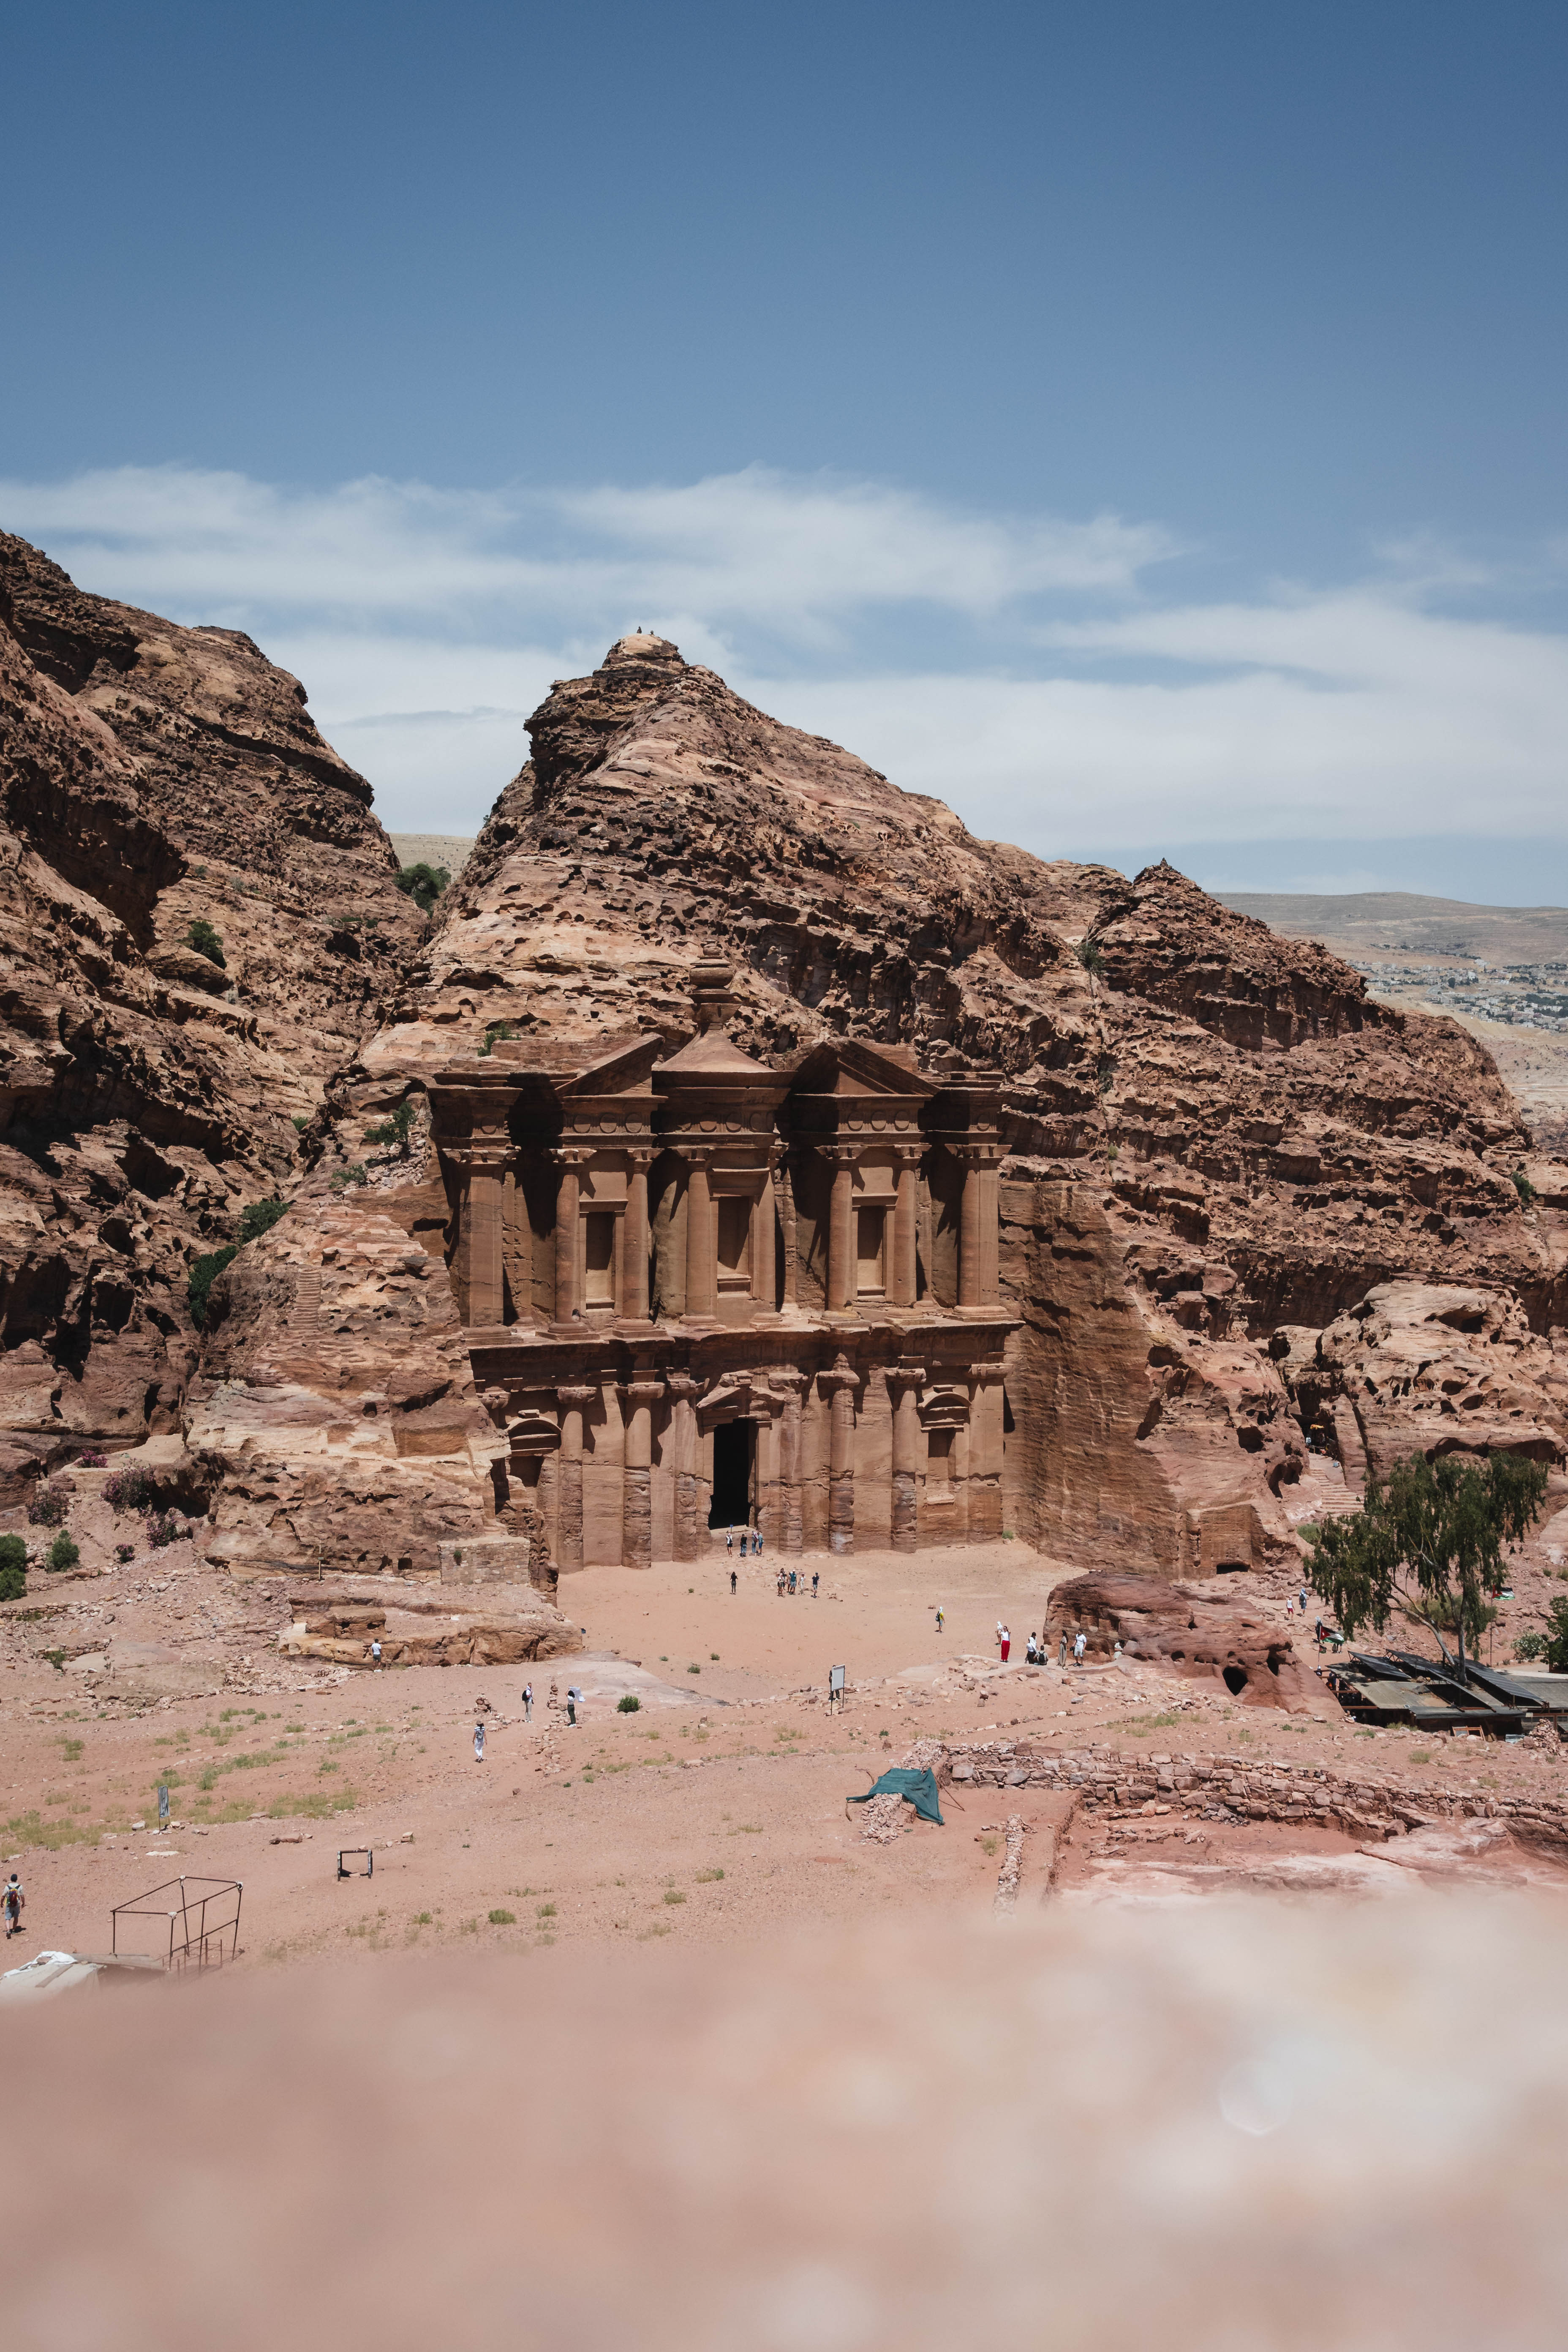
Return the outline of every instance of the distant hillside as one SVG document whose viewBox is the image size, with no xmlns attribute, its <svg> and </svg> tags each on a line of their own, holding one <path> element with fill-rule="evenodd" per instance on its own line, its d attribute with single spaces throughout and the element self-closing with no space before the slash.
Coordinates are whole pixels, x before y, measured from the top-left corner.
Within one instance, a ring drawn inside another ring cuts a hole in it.
<svg viewBox="0 0 1568 2352">
<path fill-rule="evenodd" d="M 407 866 L 420 863 L 445 867 L 455 880 L 466 863 L 474 845 L 472 837 L 399 834 L 394 833 L 389 835 L 401 866 Z"/>
<path fill-rule="evenodd" d="M 1220 892 L 1214 894 L 1233 910 L 1258 919 L 1282 936 L 1315 940 L 1353 961 L 1379 961 L 1402 950 L 1415 955 L 1483 957 L 1489 963 L 1521 964 L 1556 961 L 1568 956 L 1568 908 L 1554 906 L 1519 908 L 1494 907 L 1403 892 L 1373 892 L 1341 895 Z"/>
</svg>

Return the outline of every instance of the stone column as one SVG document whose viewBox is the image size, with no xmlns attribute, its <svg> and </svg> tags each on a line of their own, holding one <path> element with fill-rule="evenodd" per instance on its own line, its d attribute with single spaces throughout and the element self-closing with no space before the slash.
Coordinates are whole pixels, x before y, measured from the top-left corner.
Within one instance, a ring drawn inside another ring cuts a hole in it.
<svg viewBox="0 0 1568 2352">
<path fill-rule="evenodd" d="M 954 1432 L 952 1469 L 954 1499 L 951 1514 L 952 1540 L 962 1543 L 970 1540 L 968 1506 L 971 1452 L 971 1432 L 967 1422 Z"/>
<path fill-rule="evenodd" d="M 981 1304 L 982 1278 L 981 1234 L 982 1219 L 981 1172 L 978 1155 L 973 1147 L 954 1147 L 963 1172 L 961 1203 L 958 1301 L 960 1310 L 977 1308 Z"/>
<path fill-rule="evenodd" d="M 555 1224 L 555 1287 L 556 1322 L 568 1325 L 580 1317 L 581 1223 L 580 1214 L 580 1171 L 589 1156 L 585 1148 L 563 1147 L 555 1155 L 559 1171 Z"/>
<path fill-rule="evenodd" d="M 694 1402 L 700 1391 L 700 1382 L 688 1374 L 670 1374 L 666 1385 L 673 1408 L 671 1444 L 674 1474 L 673 1550 L 677 1560 L 695 1560 L 700 1556 L 701 1536 L 696 1456 L 698 1436 Z"/>
<path fill-rule="evenodd" d="M 787 1154 L 780 1152 L 771 1165 L 783 1244 L 784 1272 L 783 1307 L 793 1310 L 798 1304 L 797 1247 L 796 1220 L 792 1175 Z"/>
<path fill-rule="evenodd" d="M 999 1303 L 999 1154 L 989 1150 L 982 1155 L 980 1204 L 981 1305 L 990 1309 Z"/>
<path fill-rule="evenodd" d="M 503 1180 L 511 1160 L 510 1144 L 490 1145 L 476 1140 L 464 1148 L 461 1156 L 464 1175 L 459 1227 L 458 1288 L 465 1323 L 470 1327 L 494 1327 L 503 1320 Z"/>
<path fill-rule="evenodd" d="M 919 1152 L 900 1150 L 897 1155 L 898 1168 L 897 1190 L 892 1225 L 892 1259 L 888 1280 L 888 1303 L 894 1307 L 912 1307 L 916 1302 L 917 1281 L 916 1262 L 917 1252 Z"/>
<path fill-rule="evenodd" d="M 642 1569 L 652 1565 L 651 1481 L 651 1410 L 662 1393 L 662 1383 L 652 1378 L 628 1381 L 621 1391 L 626 1410 L 624 1440 L 622 1564 Z"/>
<path fill-rule="evenodd" d="M 623 1269 L 621 1321 L 645 1324 L 649 1320 L 647 1172 L 654 1155 L 651 1149 L 634 1147 L 628 1153 L 627 1198 L 622 1234 Z"/>
<path fill-rule="evenodd" d="M 511 1296 L 514 1322 L 528 1324 L 534 1321 L 532 1296 L 532 1234 L 525 1191 L 514 1167 L 509 1167 L 504 1175 L 502 1206 L 503 1262 L 506 1282 Z"/>
<path fill-rule="evenodd" d="M 703 1151 L 685 1153 L 688 1168 L 686 1319 L 717 1320 L 717 1265 L 715 1221 L 710 1186 L 710 1156 Z"/>
<path fill-rule="evenodd" d="M 831 1397 L 829 1484 L 829 1549 L 835 1554 L 848 1554 L 854 1550 L 855 1400 L 862 1380 L 841 1353 L 831 1370 L 818 1375 L 818 1386 Z"/>
<path fill-rule="evenodd" d="M 804 1524 L 802 1496 L 802 1400 L 806 1376 L 793 1371 L 773 1375 L 773 1387 L 783 1392 L 784 1402 L 779 1437 L 780 1549 L 786 1554 L 799 1555 L 804 1549 Z"/>
<path fill-rule="evenodd" d="M 834 1166 L 830 1202 L 826 1308 L 829 1313 L 850 1311 L 855 1305 L 857 1279 L 853 1199 L 854 1172 L 858 1154 L 855 1147 L 828 1147 L 824 1154 Z"/>
<path fill-rule="evenodd" d="M 969 1472 L 967 1482 L 967 1519 L 969 1538 L 974 1541 L 994 1540 L 1001 1535 L 1003 1520 L 1004 1367 L 982 1364 L 975 1367 L 970 1425 Z"/>
<path fill-rule="evenodd" d="M 781 1433 L 779 1417 L 776 1412 L 764 1419 L 755 1419 L 755 1447 L 756 1524 L 769 1549 L 782 1550 L 781 1462 Z"/>
<path fill-rule="evenodd" d="M 556 1393 L 561 1414 L 558 1485 L 558 1564 L 563 1570 L 579 1569 L 584 1565 L 583 1412 L 596 1392 L 590 1385 L 560 1386 Z"/>
<path fill-rule="evenodd" d="M 892 1452 L 891 1548 L 897 1551 L 914 1552 L 918 1548 L 919 1517 L 919 1479 L 922 1430 L 919 1416 L 919 1395 L 925 1378 L 924 1368 L 901 1363 L 887 1367 L 884 1373 L 892 1407 Z"/>
</svg>

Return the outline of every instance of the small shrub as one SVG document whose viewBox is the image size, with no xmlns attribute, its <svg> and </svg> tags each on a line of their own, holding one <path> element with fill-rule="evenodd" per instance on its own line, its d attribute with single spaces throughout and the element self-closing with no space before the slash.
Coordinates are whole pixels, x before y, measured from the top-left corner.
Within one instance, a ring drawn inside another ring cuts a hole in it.
<svg viewBox="0 0 1568 2352">
<path fill-rule="evenodd" d="M 690 1663 L 688 1667 L 687 1672 L 690 1675 L 700 1675 L 701 1670 L 699 1663 Z"/>
<path fill-rule="evenodd" d="M 351 1187 L 360 1187 L 368 1184 L 368 1172 L 363 1163 L 353 1163 L 346 1169 L 334 1173 L 330 1180 L 330 1188 L 336 1192 Z"/>
<path fill-rule="evenodd" d="M 286 1214 L 290 1203 L 274 1196 L 245 1206 L 241 1213 L 238 1228 L 238 1243 L 242 1246 L 258 1238 L 274 1225 Z"/>
<path fill-rule="evenodd" d="M 103 1483 L 103 1496 L 116 1513 L 128 1509 L 142 1510 L 152 1498 L 152 1490 L 146 1475 L 139 1470 L 116 1472 Z"/>
<path fill-rule="evenodd" d="M 1546 1638 L 1540 1631 L 1531 1629 L 1520 1635 L 1514 1645 L 1514 1658 L 1521 1662 L 1536 1662 L 1543 1658 L 1546 1652 Z"/>
<path fill-rule="evenodd" d="M 238 1244 L 232 1244 L 214 1252 L 198 1256 L 192 1265 L 187 1278 L 187 1297 L 193 1320 L 199 1331 L 206 1327 L 209 1295 L 213 1283 L 238 1254 Z"/>
<path fill-rule="evenodd" d="M 0 1537 L 0 1601 L 22 1598 L 25 1594 L 27 1558 L 25 1541 L 14 1533 Z"/>
<path fill-rule="evenodd" d="M 700 1871 L 696 1874 L 695 1884 L 709 1884 L 722 1881 L 725 1876 L 725 1871 L 721 1867 Z"/>
<path fill-rule="evenodd" d="M 548 1919 L 555 1917 L 557 1914 L 557 1906 L 552 1902 L 536 1906 L 536 1918 Z"/>
<path fill-rule="evenodd" d="M 1512 1180 L 1519 1195 L 1521 1205 L 1528 1208 L 1537 1198 L 1536 1189 L 1526 1174 L 1521 1165 L 1513 1171 Z"/>
<path fill-rule="evenodd" d="M 512 1039 L 516 1034 L 511 1024 L 504 1020 L 487 1024 L 482 1044 L 478 1050 L 481 1058 L 490 1055 L 496 1044 Z"/>
<path fill-rule="evenodd" d="M 108 1456 L 100 1451 L 89 1450 L 78 1455 L 76 1466 L 82 1468 L 99 1469 L 108 1467 Z"/>
<path fill-rule="evenodd" d="M 148 1542 L 153 1549 L 164 1549 L 180 1539 L 185 1531 L 183 1522 L 171 1511 L 149 1511 L 144 1517 Z"/>
<path fill-rule="evenodd" d="M 1103 970 L 1103 956 L 1100 944 L 1093 940 L 1086 939 L 1079 943 L 1076 951 L 1080 964 L 1092 974 L 1099 975 Z"/>
<path fill-rule="evenodd" d="M 58 1528 L 65 1521 L 69 1497 L 68 1490 L 62 1486 L 51 1481 L 39 1486 L 36 1490 L 28 1509 L 28 1523 L 37 1526 Z"/>
<path fill-rule="evenodd" d="M 424 1926 L 433 1924 L 433 1915 L 428 1909 L 416 1915 L 414 1924 L 417 1926 Z"/>
<path fill-rule="evenodd" d="M 301 1115 L 296 1114 L 291 1116 L 291 1122 L 297 1133 L 302 1133 L 310 1124 L 309 1119 Z"/>
<path fill-rule="evenodd" d="M 634 1694 L 628 1693 L 622 1696 L 618 1703 L 617 1711 L 629 1714 L 640 1711 L 640 1698 Z"/>
<path fill-rule="evenodd" d="M 410 1139 L 416 1116 L 414 1106 L 406 1100 L 398 1104 L 387 1120 L 365 1130 L 364 1139 L 369 1143 L 396 1146 L 400 1158 L 406 1159 L 410 1156 Z"/>
<path fill-rule="evenodd" d="M 220 936 L 205 918 L 198 918 L 192 921 L 187 930 L 187 942 L 190 948 L 220 969 L 226 969 L 226 961 Z"/>
<path fill-rule="evenodd" d="M 498 1907 L 490 1909 L 488 1915 L 489 1925 L 496 1926 L 504 1926 L 516 1924 L 516 1915 L 509 1909 Z"/>
<path fill-rule="evenodd" d="M 122 1542 L 114 1546 L 114 1554 L 117 1561 L 121 1564 L 128 1564 L 135 1558 L 135 1549 L 133 1543 Z"/>
<path fill-rule="evenodd" d="M 439 898 L 449 886 L 450 875 L 446 867 L 433 867 L 427 862 L 421 861 L 400 870 L 395 877 L 395 887 L 412 898 L 426 916 L 431 915 Z"/>
<path fill-rule="evenodd" d="M 683 1904 L 688 1900 L 684 1892 L 674 1889 L 667 1889 L 663 1895 L 663 1902 L 668 1906 L 675 1906 Z"/>
<path fill-rule="evenodd" d="M 68 1534 L 62 1532 L 55 1537 L 46 1558 L 46 1566 L 50 1572 L 58 1572 L 77 1568 L 80 1558 L 79 1548 Z"/>
</svg>

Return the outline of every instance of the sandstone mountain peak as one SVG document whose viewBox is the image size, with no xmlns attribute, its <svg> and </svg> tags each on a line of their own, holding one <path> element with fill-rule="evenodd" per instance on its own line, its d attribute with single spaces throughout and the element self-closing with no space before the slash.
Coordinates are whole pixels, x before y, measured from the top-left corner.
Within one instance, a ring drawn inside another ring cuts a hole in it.
<svg viewBox="0 0 1568 2352">
<path fill-rule="evenodd" d="M 589 676 L 559 681 L 528 723 L 532 754 L 501 795 L 432 926 L 393 887 L 395 860 L 359 779 L 313 729 L 298 686 L 237 633 L 185 629 L 83 593 L 25 541 L 0 539 L 0 814 L 9 830 L 8 1024 L 0 1033 L 0 1174 L 6 1185 L 0 1399 L 15 1488 L 75 1446 L 182 1429 L 229 1560 L 294 1570 L 330 1548 L 346 1569 L 420 1567 L 488 1527 L 548 1545 L 510 1471 L 546 1443 L 544 1405 L 509 1394 L 463 1305 L 480 1297 L 496 1330 L 519 1308 L 496 1266 L 475 1268 L 466 1206 L 563 1119 L 646 1122 L 659 1086 L 697 1102 L 752 1222 L 724 1227 L 765 1310 L 771 1229 L 799 1121 L 741 1170 L 742 1101 L 809 1094 L 822 1120 L 934 1118 L 956 1167 L 967 1122 L 989 1138 L 1005 1323 L 1005 1523 L 1069 1561 L 1170 1574 L 1300 1558 L 1294 1527 L 1409 1443 L 1560 1448 L 1568 1425 L 1555 1338 L 1568 1319 L 1568 1183 L 1536 1154 L 1485 1049 L 1449 1023 L 1376 1004 L 1349 965 L 1230 911 L 1163 861 L 1133 877 L 976 839 L 942 802 L 904 792 L 853 752 L 772 719 L 651 631 L 631 632 Z M 242 1203 L 277 1192 L 290 1213 L 216 1277 L 205 1335 L 193 1325 L 184 1278 L 194 1257 L 234 1238 Z M 542 1292 L 562 1206 L 513 1183 L 500 1233 Z M 921 1194 L 921 1249 L 942 1258 L 959 1209 L 940 1188 Z M 587 1144 L 575 1215 L 617 1216 L 595 1198 Z M 198 920 L 222 935 L 222 966 L 187 943 Z M 599 1234 L 596 1280 L 621 1245 Z"/>
</svg>

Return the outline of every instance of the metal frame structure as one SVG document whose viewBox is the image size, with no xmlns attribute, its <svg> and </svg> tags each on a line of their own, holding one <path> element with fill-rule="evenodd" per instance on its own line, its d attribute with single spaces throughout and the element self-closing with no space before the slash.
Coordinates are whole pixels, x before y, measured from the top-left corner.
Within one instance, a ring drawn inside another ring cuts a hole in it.
<svg viewBox="0 0 1568 2352">
<path fill-rule="evenodd" d="M 220 1966 L 237 1958 L 243 1882 L 180 1875 L 111 1910 L 111 1956 L 120 1957 L 121 1921 L 139 1917 L 155 1918 L 167 1923 L 167 1950 L 160 1963 L 169 1969 Z M 232 1899 L 232 1916 L 213 1916 L 220 1911 Z M 160 1901 L 177 1889 L 177 1905 Z M 193 1890 L 205 1887 L 211 1891 L 199 1895 Z"/>
<path fill-rule="evenodd" d="M 341 1880 L 358 1875 L 374 1877 L 374 1848 L 339 1850 L 337 1877 Z M 363 1873 L 353 1872 L 344 1867 L 346 1859 L 361 1854 L 365 1855 L 367 1866 Z"/>
</svg>

